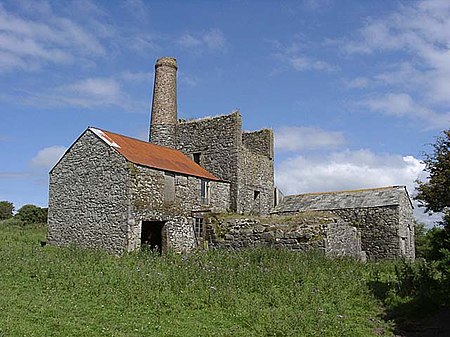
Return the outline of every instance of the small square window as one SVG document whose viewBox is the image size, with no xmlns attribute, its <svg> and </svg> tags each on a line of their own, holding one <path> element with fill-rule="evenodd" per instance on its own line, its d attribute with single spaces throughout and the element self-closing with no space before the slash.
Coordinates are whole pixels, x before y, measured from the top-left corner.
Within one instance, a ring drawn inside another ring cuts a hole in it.
<svg viewBox="0 0 450 337">
<path fill-rule="evenodd" d="M 200 165 L 201 155 L 201 153 L 193 153 L 193 161 L 199 165 Z"/>
<path fill-rule="evenodd" d="M 253 198 L 254 196 L 254 200 L 255 200 L 259 197 L 260 193 L 260 191 L 255 190 L 254 193 Z"/>
</svg>

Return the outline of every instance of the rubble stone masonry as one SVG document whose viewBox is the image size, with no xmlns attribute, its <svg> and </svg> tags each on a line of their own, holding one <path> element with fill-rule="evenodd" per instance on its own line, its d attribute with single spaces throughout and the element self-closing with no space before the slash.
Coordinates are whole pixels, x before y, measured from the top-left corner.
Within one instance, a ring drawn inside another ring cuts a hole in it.
<svg viewBox="0 0 450 337">
<path fill-rule="evenodd" d="M 177 251 L 187 251 L 195 248 L 192 211 L 206 210 L 217 212 L 226 212 L 229 208 L 229 183 L 218 181 L 207 181 L 210 196 L 205 201 L 200 192 L 202 179 L 195 177 L 158 170 L 134 164 L 124 158 L 91 131 L 87 130 L 74 144 L 50 173 L 49 213 L 48 220 L 48 243 L 59 245 L 74 245 L 87 248 L 104 249 L 115 254 L 133 250 L 140 247 L 142 221 L 163 221 L 166 238 L 167 248 Z M 175 193 L 169 201 L 164 194 L 167 174 L 171 175 Z"/>
</svg>

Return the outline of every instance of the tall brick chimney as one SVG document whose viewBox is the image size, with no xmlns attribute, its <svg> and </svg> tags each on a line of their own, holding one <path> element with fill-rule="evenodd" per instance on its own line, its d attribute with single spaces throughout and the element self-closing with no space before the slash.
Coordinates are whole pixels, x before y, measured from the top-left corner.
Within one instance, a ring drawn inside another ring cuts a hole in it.
<svg viewBox="0 0 450 337">
<path fill-rule="evenodd" d="M 176 73 L 177 69 L 176 59 L 171 57 L 162 57 L 157 60 L 155 66 L 155 77 L 153 95 L 151 117 L 150 134 L 149 141 L 155 144 L 173 148 L 177 147 L 176 146 L 177 105 Z"/>
</svg>

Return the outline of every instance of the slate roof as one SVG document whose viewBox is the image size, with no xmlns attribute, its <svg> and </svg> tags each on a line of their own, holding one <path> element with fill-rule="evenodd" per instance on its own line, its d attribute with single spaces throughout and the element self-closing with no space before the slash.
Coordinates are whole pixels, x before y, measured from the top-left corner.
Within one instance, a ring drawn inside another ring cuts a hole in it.
<svg viewBox="0 0 450 337">
<path fill-rule="evenodd" d="M 165 147 L 156 145 L 151 143 L 96 128 L 90 127 L 89 129 L 107 144 L 113 148 L 130 162 L 152 168 L 194 176 L 211 180 L 219 181 L 221 180 L 212 174 L 196 163 L 180 151 Z"/>
<path fill-rule="evenodd" d="M 291 212 L 310 210 L 330 210 L 356 208 L 364 208 L 400 205 L 401 195 L 405 193 L 409 199 L 405 186 L 389 186 L 389 187 L 355 190 L 317 193 L 311 193 L 285 196 L 281 203 L 275 207 L 272 213 Z"/>
</svg>

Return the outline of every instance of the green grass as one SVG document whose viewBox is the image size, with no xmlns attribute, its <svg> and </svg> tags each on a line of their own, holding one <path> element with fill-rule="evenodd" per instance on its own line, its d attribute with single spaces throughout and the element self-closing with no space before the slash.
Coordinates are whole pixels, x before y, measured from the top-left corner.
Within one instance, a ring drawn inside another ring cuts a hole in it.
<svg viewBox="0 0 450 337">
<path fill-rule="evenodd" d="M 379 319 L 382 307 L 369 288 L 367 278 L 372 267 L 347 259 L 331 260 L 314 253 L 302 254 L 287 251 L 263 249 L 234 252 L 215 251 L 201 252 L 185 256 L 171 255 L 160 257 L 147 251 L 115 257 L 102 252 L 48 246 L 40 247 L 39 240 L 45 240 L 45 227 L 4 226 L 0 224 L 0 336 L 215 336 L 392 336 L 389 325 Z"/>
</svg>

